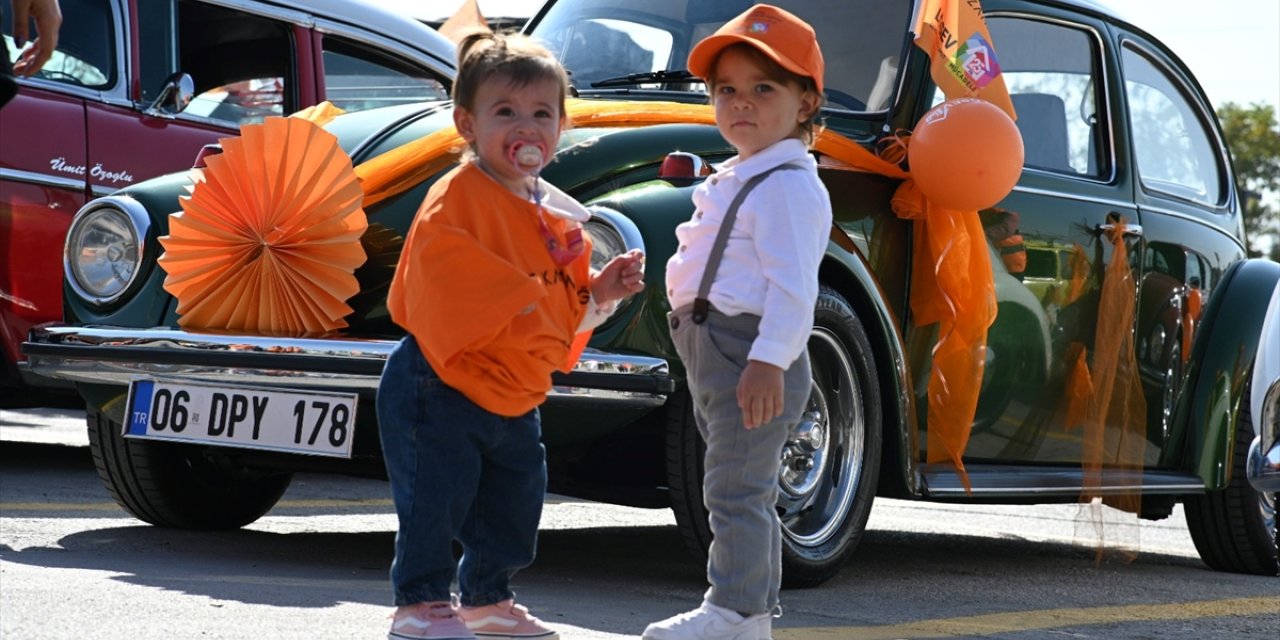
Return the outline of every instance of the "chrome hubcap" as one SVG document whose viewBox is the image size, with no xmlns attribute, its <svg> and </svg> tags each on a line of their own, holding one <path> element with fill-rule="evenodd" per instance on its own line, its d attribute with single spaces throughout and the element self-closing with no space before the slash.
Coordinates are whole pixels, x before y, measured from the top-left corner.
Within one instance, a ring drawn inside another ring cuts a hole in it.
<svg viewBox="0 0 1280 640">
<path fill-rule="evenodd" d="M 803 546 L 819 546 L 835 535 L 846 518 L 855 498 L 864 454 L 865 427 L 861 393 L 847 350 L 838 337 L 826 329 L 818 326 L 810 337 L 809 348 L 812 377 L 810 396 L 799 423 L 792 428 L 781 454 L 778 508 L 785 536 Z"/>
</svg>

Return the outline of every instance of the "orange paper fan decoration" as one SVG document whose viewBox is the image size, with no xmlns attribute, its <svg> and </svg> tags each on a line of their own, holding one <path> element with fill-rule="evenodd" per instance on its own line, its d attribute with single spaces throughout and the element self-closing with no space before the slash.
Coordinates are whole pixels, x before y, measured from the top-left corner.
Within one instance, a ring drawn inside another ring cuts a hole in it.
<svg viewBox="0 0 1280 640">
<path fill-rule="evenodd" d="M 207 168 L 194 173 L 190 196 L 179 199 L 183 211 L 170 215 L 169 235 L 159 239 L 165 251 L 158 261 L 167 273 L 164 289 L 176 297 L 180 326 L 196 329 L 225 329 L 267 335 L 309 336 L 347 326 L 343 318 L 352 311 L 345 301 L 359 291 L 353 272 L 367 259 L 359 241 L 368 224 L 362 205 L 363 192 L 349 158 L 338 145 L 336 137 L 302 118 L 270 118 L 260 124 L 242 126 L 240 137 L 221 139 L 223 153 L 207 158 Z"/>
</svg>

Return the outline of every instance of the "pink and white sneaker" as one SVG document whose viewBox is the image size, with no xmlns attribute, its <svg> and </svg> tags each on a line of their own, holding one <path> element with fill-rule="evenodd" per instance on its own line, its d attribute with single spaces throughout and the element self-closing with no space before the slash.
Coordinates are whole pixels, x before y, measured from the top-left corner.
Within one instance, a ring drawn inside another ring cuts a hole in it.
<svg viewBox="0 0 1280 640">
<path fill-rule="evenodd" d="M 528 609 L 522 605 L 515 604 L 513 600 L 509 599 L 495 604 L 478 607 L 459 607 L 458 614 L 476 638 L 484 640 L 559 640 L 558 633 L 548 628 L 537 618 L 529 614 Z"/>
<path fill-rule="evenodd" d="M 438 602 L 426 602 L 398 608 L 393 616 L 392 626 L 388 636 L 388 640 L 476 640 L 476 637 L 458 615 L 457 606 L 447 600 Z"/>
</svg>

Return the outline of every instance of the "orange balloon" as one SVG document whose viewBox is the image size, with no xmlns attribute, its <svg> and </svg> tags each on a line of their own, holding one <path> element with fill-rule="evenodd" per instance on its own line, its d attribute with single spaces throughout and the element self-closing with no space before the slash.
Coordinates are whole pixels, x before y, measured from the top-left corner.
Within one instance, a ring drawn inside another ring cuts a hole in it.
<svg viewBox="0 0 1280 640">
<path fill-rule="evenodd" d="M 908 147 L 909 172 L 922 193 L 935 205 L 962 211 L 973 211 L 994 206 L 1010 192 L 1020 176 L 1024 159 L 1023 141 L 1015 123 L 1004 111 L 989 102 L 975 98 L 959 98 L 941 103 L 930 110 L 920 120 L 911 135 Z"/>
</svg>

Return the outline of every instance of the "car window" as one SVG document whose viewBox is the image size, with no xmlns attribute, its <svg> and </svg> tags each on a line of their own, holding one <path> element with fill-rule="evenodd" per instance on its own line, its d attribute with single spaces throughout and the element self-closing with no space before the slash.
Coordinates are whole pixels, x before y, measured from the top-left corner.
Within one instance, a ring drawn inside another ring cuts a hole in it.
<svg viewBox="0 0 1280 640">
<path fill-rule="evenodd" d="M 570 71 L 575 87 L 588 87 L 590 83 L 625 74 L 649 72 L 665 69 L 673 46 L 673 36 L 667 31 L 638 23 L 612 19 L 586 19 L 573 24 L 570 28 L 558 33 L 560 39 L 552 45 L 563 63 Z"/>
<path fill-rule="evenodd" d="M 195 96 L 183 114 L 210 118 L 237 125 L 262 121 L 267 116 L 284 114 L 299 108 L 292 93 L 296 83 L 292 30 L 287 24 L 238 10 L 187 0 L 138 0 L 139 28 L 143 35 L 141 57 L 144 101 L 149 101 L 159 94 L 165 78 L 178 71 L 189 74 L 195 83 Z"/>
<path fill-rule="evenodd" d="M 1096 79 L 1093 69 L 1098 68 L 1098 51 L 1095 40 L 1087 30 L 1065 25 L 1011 17 L 990 17 L 988 25 L 1017 117 L 1017 125 L 1023 137 L 1026 167 L 1075 175 L 1102 176 L 1109 172 L 1108 154 L 1103 154 Z"/>
<path fill-rule="evenodd" d="M 1138 176 L 1144 188 L 1182 198 L 1213 205 L 1220 203 L 1223 193 L 1221 176 L 1226 175 L 1215 151 L 1217 147 L 1200 117 L 1177 83 L 1169 75 L 1146 56 L 1130 47 L 1126 47 L 1122 55 L 1126 94 Z"/>
<path fill-rule="evenodd" d="M 345 111 L 358 111 L 377 107 L 424 101 L 448 99 L 448 90 L 443 81 L 414 66 L 386 55 L 328 35 L 324 41 L 323 63 L 326 99 Z"/>
<path fill-rule="evenodd" d="M 116 17 L 110 8 L 108 0 L 61 0 L 60 5 L 64 20 L 59 32 L 58 45 L 53 55 L 35 77 L 69 85 L 99 89 L 114 85 L 117 71 L 115 32 Z M 21 51 L 12 38 L 12 11 L 0 11 L 3 16 L 2 27 L 11 62 L 16 61 Z M 33 26 L 29 26 L 29 33 L 39 33 Z"/>
<path fill-rule="evenodd" d="M 552 4 L 533 27 L 532 35 L 558 56 L 570 72 L 578 91 L 592 91 L 591 83 L 609 78 L 661 70 L 685 70 L 690 49 L 748 6 L 737 2 L 638 2 L 634 0 L 581 0 Z M 824 84 L 827 108 L 855 111 L 880 111 L 889 108 L 896 86 L 899 53 L 904 49 L 912 3 L 877 0 L 777 0 L 771 3 L 796 15 L 815 27 L 826 64 Z M 699 82 L 685 83 L 644 83 L 603 89 L 626 92 L 638 88 L 703 93 L 706 88 Z M 850 37 L 850 25 L 857 25 L 857 37 Z"/>
</svg>

